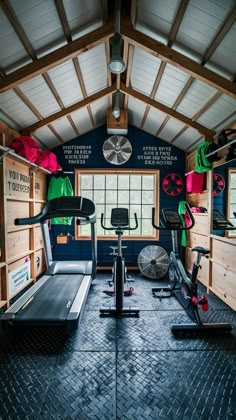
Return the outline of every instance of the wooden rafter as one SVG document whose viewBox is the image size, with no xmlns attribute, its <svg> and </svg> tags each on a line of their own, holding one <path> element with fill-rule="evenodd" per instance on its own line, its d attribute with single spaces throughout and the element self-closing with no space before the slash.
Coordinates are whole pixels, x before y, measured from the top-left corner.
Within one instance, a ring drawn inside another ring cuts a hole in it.
<svg viewBox="0 0 236 420">
<path fill-rule="evenodd" d="M 170 32 L 168 42 L 168 46 L 171 47 L 175 40 L 177 35 L 177 33 L 182 21 L 186 10 L 189 2 L 189 0 L 181 0 L 180 6 L 179 7 L 173 24 Z"/>
<path fill-rule="evenodd" d="M 159 110 L 159 111 L 163 112 L 171 117 L 180 121 L 181 121 L 188 126 L 193 128 L 200 132 L 202 135 L 206 136 L 207 139 L 211 140 L 213 137 L 215 133 L 214 131 L 207 128 L 193 121 L 189 118 L 170 108 L 165 105 L 150 98 L 130 88 L 126 87 L 124 83 L 122 83 L 121 86 L 121 91 L 126 94 L 131 96 L 140 101 L 145 103 L 151 107 L 152 107 Z"/>
<path fill-rule="evenodd" d="M 75 111 L 83 108 L 94 102 L 115 92 L 116 88 L 115 84 L 113 84 L 113 85 L 109 87 L 104 89 L 101 91 L 89 96 L 83 100 L 76 103 L 66 108 L 51 115 L 40 121 L 36 122 L 36 123 L 24 128 L 21 132 L 31 133 L 35 132 L 35 131 L 44 126 L 50 124 L 54 121 L 61 118 L 65 117 Z"/>
<path fill-rule="evenodd" d="M 114 33 L 114 26 L 111 21 L 102 27 L 97 29 L 58 49 L 44 56 L 6 76 L 0 80 L 0 93 L 4 92 L 15 87 L 20 84 L 25 82 L 65 62 L 90 49 L 91 49 L 105 41 Z"/>
<path fill-rule="evenodd" d="M 231 97 L 236 98 L 236 86 L 235 84 L 203 66 L 184 55 L 140 32 L 132 28 L 130 23 L 126 18 L 121 24 L 121 31 L 124 37 L 126 37 L 131 44 L 140 48 L 170 64 L 181 69 L 195 78 L 202 81 L 223 93 Z"/>
</svg>

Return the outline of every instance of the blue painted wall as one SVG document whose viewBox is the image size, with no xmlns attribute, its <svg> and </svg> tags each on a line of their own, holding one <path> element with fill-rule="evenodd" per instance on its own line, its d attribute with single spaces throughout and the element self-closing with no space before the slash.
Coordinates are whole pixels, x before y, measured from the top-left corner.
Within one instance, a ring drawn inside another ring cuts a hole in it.
<svg viewBox="0 0 236 420">
<path fill-rule="evenodd" d="M 102 151 L 102 146 L 104 142 L 110 135 L 107 135 L 106 126 L 104 126 L 77 138 L 55 149 L 54 152 L 57 156 L 58 160 L 64 171 L 73 171 L 77 168 L 90 168 L 131 169 L 135 168 L 146 169 L 160 169 L 160 208 L 178 208 L 179 201 L 185 199 L 185 186 L 181 194 L 175 197 L 168 196 L 163 190 L 161 186 L 163 178 L 170 173 L 178 173 L 182 178 L 185 184 L 185 153 L 174 146 L 145 132 L 134 127 L 129 126 L 127 137 L 132 145 L 132 154 L 128 162 L 120 166 L 115 166 L 109 163 L 104 159 Z M 67 260 L 84 259 L 90 258 L 90 249 L 88 241 L 76 241 L 72 240 L 66 245 L 57 245 L 55 238 L 57 234 L 69 232 L 74 237 L 74 224 L 71 226 L 52 226 L 51 236 L 53 245 L 53 255 L 55 259 Z M 160 232 L 160 238 L 158 242 L 154 241 L 123 241 L 123 245 L 128 247 L 124 251 L 124 255 L 128 266 L 137 265 L 137 258 L 139 253 L 143 247 L 153 244 L 161 246 L 169 252 L 171 247 L 171 240 L 169 232 Z M 98 242 L 98 265 L 102 266 L 107 265 L 111 265 L 112 259 L 109 246 L 115 244 L 115 241 L 102 240 Z M 162 147 L 170 147 L 169 156 L 161 156 Z M 87 149 L 88 159 L 83 159 L 83 146 L 92 147 Z M 74 189 L 74 175 L 68 175 L 73 187 Z M 157 148 L 154 152 L 155 158 L 149 154 L 154 150 L 145 148 Z"/>
</svg>

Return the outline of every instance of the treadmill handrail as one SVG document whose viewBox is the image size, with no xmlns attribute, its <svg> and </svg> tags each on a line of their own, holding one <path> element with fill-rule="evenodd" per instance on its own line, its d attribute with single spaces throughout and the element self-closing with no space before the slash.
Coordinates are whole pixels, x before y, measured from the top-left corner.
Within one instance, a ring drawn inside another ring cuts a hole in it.
<svg viewBox="0 0 236 420">
<path fill-rule="evenodd" d="M 86 198 L 80 196 L 74 197 L 61 196 L 61 197 L 50 200 L 47 202 L 41 212 L 34 216 L 26 218 L 15 218 L 15 225 L 24 225 L 28 224 L 30 225 L 38 223 L 42 223 L 48 219 L 59 217 L 78 217 L 84 219 L 83 223 L 96 223 L 95 205 L 92 201 Z"/>
</svg>

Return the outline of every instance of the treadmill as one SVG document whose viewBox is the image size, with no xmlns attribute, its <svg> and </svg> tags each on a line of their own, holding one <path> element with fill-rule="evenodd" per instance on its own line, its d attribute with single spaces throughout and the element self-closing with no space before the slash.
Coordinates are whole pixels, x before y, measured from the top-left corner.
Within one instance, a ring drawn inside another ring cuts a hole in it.
<svg viewBox="0 0 236 420">
<path fill-rule="evenodd" d="M 96 260 L 97 256 L 95 223 L 96 225 L 95 205 L 91 200 L 79 196 L 75 197 L 67 197 L 63 196 L 48 201 L 42 210 L 38 215 L 27 218 L 15 219 L 15 225 L 24 225 L 40 223 L 42 229 L 45 251 L 47 269 L 44 275 L 19 298 L 1 317 L 1 324 L 4 329 L 9 326 L 64 326 L 70 330 L 77 329 L 82 315 L 89 289 L 96 272 Z M 68 216 L 76 216 L 78 225 L 90 224 L 91 230 L 91 260 L 85 261 L 54 261 L 52 255 L 48 224 L 47 220 L 56 217 L 64 217 Z"/>
</svg>

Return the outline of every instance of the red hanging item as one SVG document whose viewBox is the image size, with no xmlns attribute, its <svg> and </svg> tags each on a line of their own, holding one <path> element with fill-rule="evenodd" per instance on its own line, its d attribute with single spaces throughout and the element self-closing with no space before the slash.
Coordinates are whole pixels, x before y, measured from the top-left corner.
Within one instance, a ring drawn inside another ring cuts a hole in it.
<svg viewBox="0 0 236 420">
<path fill-rule="evenodd" d="M 55 154 L 49 151 L 45 151 L 39 150 L 37 158 L 35 163 L 44 168 L 48 170 L 53 173 L 55 173 L 62 168 L 57 162 L 57 158 Z"/>
<path fill-rule="evenodd" d="M 40 151 L 38 144 L 35 140 L 28 136 L 20 136 L 13 140 L 11 147 L 15 150 L 15 152 L 21 156 L 26 158 L 29 162 L 35 163 L 36 160 L 38 155 L 39 149 Z"/>
</svg>

